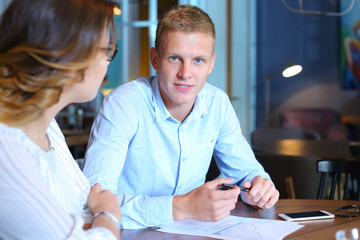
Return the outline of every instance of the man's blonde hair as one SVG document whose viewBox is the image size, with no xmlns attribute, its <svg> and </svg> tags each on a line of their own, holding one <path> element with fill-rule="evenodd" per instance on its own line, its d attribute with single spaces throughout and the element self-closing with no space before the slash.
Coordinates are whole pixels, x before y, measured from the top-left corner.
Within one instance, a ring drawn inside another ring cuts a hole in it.
<svg viewBox="0 0 360 240">
<path fill-rule="evenodd" d="M 161 40 L 162 42 L 162 37 L 166 32 L 171 30 L 187 32 L 197 32 L 210 34 L 213 38 L 215 42 L 215 28 L 213 23 L 210 17 L 204 11 L 197 7 L 192 5 L 180 5 L 171 8 L 167 11 L 164 14 L 159 20 L 157 27 L 155 45 L 155 50 L 159 51 Z"/>
</svg>

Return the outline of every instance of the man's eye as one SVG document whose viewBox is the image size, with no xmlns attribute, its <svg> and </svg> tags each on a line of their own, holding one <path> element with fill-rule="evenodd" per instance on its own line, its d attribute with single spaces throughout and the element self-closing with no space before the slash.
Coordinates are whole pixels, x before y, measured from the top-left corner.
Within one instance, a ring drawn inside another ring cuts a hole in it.
<svg viewBox="0 0 360 240">
<path fill-rule="evenodd" d="M 195 63 L 199 64 L 203 62 L 205 61 L 202 59 L 195 59 Z"/>
<path fill-rule="evenodd" d="M 175 61 L 173 62 L 178 61 L 178 57 L 170 57 L 170 59 L 169 57 L 170 61 Z"/>
</svg>

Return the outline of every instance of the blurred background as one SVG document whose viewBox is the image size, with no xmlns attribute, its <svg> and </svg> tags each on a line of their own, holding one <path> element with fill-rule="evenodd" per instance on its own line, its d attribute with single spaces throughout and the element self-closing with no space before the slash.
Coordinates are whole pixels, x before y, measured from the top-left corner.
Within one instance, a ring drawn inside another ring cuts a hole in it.
<svg viewBox="0 0 360 240">
<path fill-rule="evenodd" d="M 244 135 L 250 141 L 251 134 L 255 129 L 282 127 L 300 127 L 318 130 L 325 139 L 324 125 L 331 125 L 334 121 L 343 128 L 335 139 L 358 139 L 360 126 L 360 43 L 360 0 L 202 0 L 117 0 L 119 8 L 115 17 L 116 29 L 115 35 L 119 50 L 117 57 L 110 64 L 106 80 L 96 99 L 89 103 L 68 106 L 59 116 L 58 121 L 64 129 L 75 129 L 89 131 L 90 126 L 103 97 L 116 87 L 139 77 L 156 74 L 150 64 L 148 55 L 150 47 L 154 46 L 155 34 L 158 17 L 169 7 L 180 4 L 191 4 L 199 6 L 213 19 L 216 27 L 216 50 L 217 55 L 214 70 L 207 81 L 228 93 L 240 121 Z M 286 78 L 282 76 L 282 70 L 293 64 L 302 65 L 302 71 L 293 77 Z M 0 11 L 4 10 L 11 0 L 0 0 Z"/>
</svg>

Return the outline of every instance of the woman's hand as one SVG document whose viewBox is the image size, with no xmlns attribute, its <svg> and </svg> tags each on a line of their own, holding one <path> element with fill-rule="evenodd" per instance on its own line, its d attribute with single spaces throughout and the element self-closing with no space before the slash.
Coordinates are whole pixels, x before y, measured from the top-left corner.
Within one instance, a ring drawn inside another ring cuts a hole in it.
<svg viewBox="0 0 360 240">
<path fill-rule="evenodd" d="M 101 190 L 102 188 L 100 184 L 96 183 L 91 189 L 89 194 L 87 203 L 90 210 L 93 215 L 99 212 L 108 212 L 112 214 L 120 221 L 122 216 L 121 214 L 121 210 L 118 202 L 118 198 L 116 195 L 112 194 L 110 190 Z"/>
<path fill-rule="evenodd" d="M 87 204 L 90 210 L 93 215 L 100 212 L 106 212 L 111 214 L 120 221 L 122 217 L 121 210 L 118 201 L 118 197 L 109 190 L 103 190 L 100 184 L 96 183 L 91 189 L 88 197 Z M 111 219 L 103 215 L 99 215 L 99 216 L 95 218 L 92 224 L 91 228 L 98 227 L 104 227 L 108 229 L 113 232 L 115 236 L 119 239 L 119 227 L 111 221 Z"/>
</svg>

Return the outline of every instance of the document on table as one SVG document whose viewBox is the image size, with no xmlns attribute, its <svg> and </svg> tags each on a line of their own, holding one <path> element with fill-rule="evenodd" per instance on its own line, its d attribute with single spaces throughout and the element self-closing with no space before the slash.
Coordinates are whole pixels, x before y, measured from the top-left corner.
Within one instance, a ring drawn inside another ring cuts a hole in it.
<svg viewBox="0 0 360 240">
<path fill-rule="evenodd" d="M 297 223 L 278 220 L 272 220 L 240 217 L 236 216 L 229 216 L 217 222 L 205 222 L 189 219 L 180 221 L 176 221 L 170 224 L 161 226 L 157 231 L 180 234 L 192 235 L 210 237 L 220 239 L 234 239 L 259 240 L 257 239 L 266 240 L 271 240 L 282 239 L 287 235 L 303 227 L 304 226 Z"/>
</svg>

